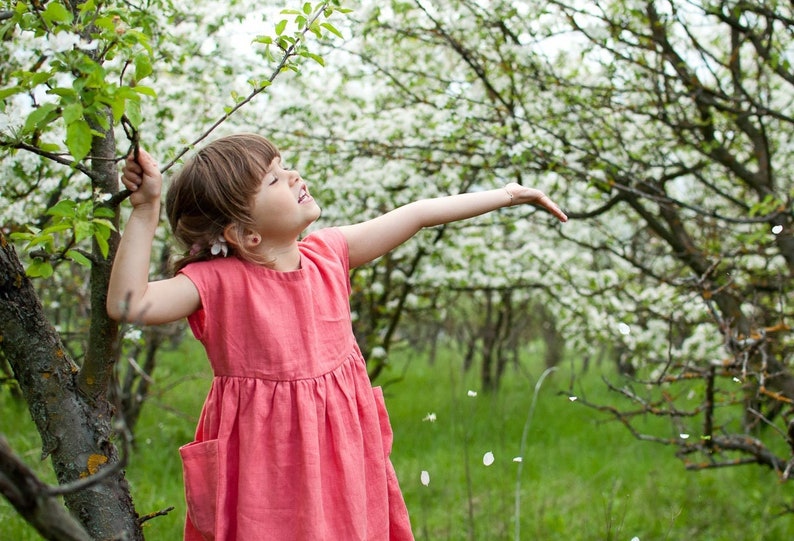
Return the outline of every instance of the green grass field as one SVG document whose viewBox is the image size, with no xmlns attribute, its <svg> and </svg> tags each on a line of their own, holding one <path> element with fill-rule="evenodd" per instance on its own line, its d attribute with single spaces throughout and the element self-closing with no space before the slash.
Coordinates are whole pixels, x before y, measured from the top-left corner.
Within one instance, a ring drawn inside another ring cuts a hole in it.
<svg viewBox="0 0 794 541">
<path fill-rule="evenodd" d="M 479 391 L 476 374 L 461 374 L 451 352 L 432 365 L 405 352 L 397 355 L 383 381 L 398 379 L 384 388 L 395 436 L 392 460 L 400 478 L 417 540 L 435 541 L 446 540 L 662 540 L 737 541 L 790 539 L 794 532 L 794 515 L 781 515 L 784 504 L 794 502 L 794 484 L 781 484 L 773 473 L 756 466 L 687 473 L 670 448 L 634 440 L 625 429 L 566 396 L 572 367 L 562 367 L 544 380 L 528 423 L 534 390 L 544 367 L 529 361 L 520 369 L 508 372 L 501 392 L 490 395 Z M 146 523 L 147 540 L 180 540 L 184 512 L 178 447 L 190 440 L 211 374 L 195 350 L 192 359 L 176 352 L 163 360 L 154 377 L 158 386 L 137 427 L 137 449 L 127 470 L 138 512 L 146 515 L 174 505 L 174 511 Z M 50 482 L 49 463 L 39 463 L 39 441 L 25 407 L 3 391 L 0 395 L 0 429 L 18 452 Z M 25 541 L 39 539 L 35 532 L 18 518 L 5 500 L 0 500 L 0 540 Z M 605 366 L 576 377 L 575 392 L 595 402 L 609 400 L 601 376 L 615 377 Z M 492 452 L 494 462 L 486 467 L 482 457 Z M 525 449 L 520 448 L 524 429 L 528 427 Z M 429 484 L 422 483 L 422 471 L 429 473 Z"/>
</svg>

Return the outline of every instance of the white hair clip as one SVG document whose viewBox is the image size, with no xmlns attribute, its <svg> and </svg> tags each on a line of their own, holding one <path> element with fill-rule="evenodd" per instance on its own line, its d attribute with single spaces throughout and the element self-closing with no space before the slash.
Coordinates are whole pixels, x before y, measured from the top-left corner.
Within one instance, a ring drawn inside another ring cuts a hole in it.
<svg viewBox="0 0 794 541">
<path fill-rule="evenodd" d="M 222 234 L 210 244 L 210 253 L 214 256 L 221 254 L 225 258 L 228 254 L 229 248 L 225 238 Z"/>
</svg>

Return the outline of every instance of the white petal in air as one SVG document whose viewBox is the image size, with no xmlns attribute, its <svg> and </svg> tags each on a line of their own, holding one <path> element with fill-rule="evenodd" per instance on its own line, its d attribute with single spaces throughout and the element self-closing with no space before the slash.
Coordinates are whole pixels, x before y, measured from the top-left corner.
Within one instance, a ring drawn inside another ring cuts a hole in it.
<svg viewBox="0 0 794 541">
<path fill-rule="evenodd" d="M 489 466 L 493 464 L 495 460 L 495 458 L 493 452 L 489 451 L 484 454 L 483 459 L 483 463 L 485 466 Z"/>
<path fill-rule="evenodd" d="M 477 396 L 477 392 L 473 390 L 469 390 L 467 394 L 470 397 L 475 397 Z"/>
<path fill-rule="evenodd" d="M 423 419 L 423 421 L 431 422 L 435 422 L 437 418 L 435 413 L 433 412 L 429 412 Z"/>
<path fill-rule="evenodd" d="M 783 226 L 779 225 L 775 225 L 772 229 L 772 233 L 776 235 L 780 234 L 782 232 L 783 228 Z"/>
<path fill-rule="evenodd" d="M 423 470 L 420 475 L 420 480 L 423 486 L 428 486 L 430 481 L 430 476 L 428 471 Z"/>
<path fill-rule="evenodd" d="M 512 459 L 513 462 L 519 463 L 523 462 L 523 458 L 521 456 L 517 456 Z"/>
</svg>

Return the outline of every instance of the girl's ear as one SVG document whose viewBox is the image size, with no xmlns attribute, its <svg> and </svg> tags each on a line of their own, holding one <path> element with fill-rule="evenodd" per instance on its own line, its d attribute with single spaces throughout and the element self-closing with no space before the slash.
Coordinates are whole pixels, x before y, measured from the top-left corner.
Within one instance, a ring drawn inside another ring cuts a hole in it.
<svg viewBox="0 0 794 541">
<path fill-rule="evenodd" d="M 224 229 L 223 233 L 224 237 L 228 243 L 235 247 L 240 247 L 242 243 L 239 232 L 239 228 L 234 224 L 228 224 Z"/>
<path fill-rule="evenodd" d="M 243 229 L 233 224 L 229 224 L 224 230 L 224 236 L 228 242 L 234 246 L 242 248 L 245 250 L 250 250 L 256 247 L 261 241 L 261 235 L 250 229 Z"/>
</svg>

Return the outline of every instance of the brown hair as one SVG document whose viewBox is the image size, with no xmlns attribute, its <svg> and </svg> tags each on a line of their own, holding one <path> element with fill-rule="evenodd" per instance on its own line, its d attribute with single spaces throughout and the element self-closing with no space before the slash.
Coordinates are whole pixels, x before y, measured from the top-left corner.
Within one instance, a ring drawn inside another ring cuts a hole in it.
<svg viewBox="0 0 794 541">
<path fill-rule="evenodd" d="M 214 258 L 210 250 L 213 243 L 222 236 L 225 228 L 231 224 L 236 225 L 240 239 L 246 227 L 253 226 L 250 215 L 252 202 L 273 159 L 280 156 L 278 149 L 264 137 L 254 134 L 238 134 L 225 137 L 208 144 L 187 161 L 173 179 L 166 198 L 166 211 L 174 236 L 184 249 L 183 255 L 174 260 L 174 272 L 193 262 Z M 257 260 L 241 246 L 229 243 L 230 253 L 248 259 Z"/>
</svg>

